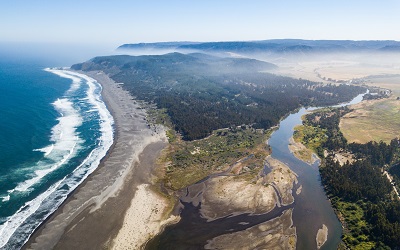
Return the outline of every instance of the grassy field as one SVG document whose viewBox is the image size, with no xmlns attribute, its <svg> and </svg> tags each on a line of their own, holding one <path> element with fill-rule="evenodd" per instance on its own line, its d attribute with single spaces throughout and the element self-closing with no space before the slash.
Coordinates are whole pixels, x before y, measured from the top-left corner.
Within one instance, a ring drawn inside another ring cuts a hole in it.
<svg viewBox="0 0 400 250">
<path fill-rule="evenodd" d="M 378 87 L 389 89 L 393 91 L 393 95 L 396 97 L 400 96 L 400 75 L 388 75 L 386 76 L 376 77 L 368 78 L 367 80 L 367 84 L 369 85 L 376 86 L 380 86 Z"/>
<path fill-rule="evenodd" d="M 370 77 L 366 79 L 368 85 L 389 89 L 393 92 L 390 98 L 372 101 L 365 101 L 357 105 L 353 105 L 354 111 L 346 115 L 341 119 L 340 128 L 346 138 L 350 142 L 354 142 L 365 143 L 371 141 L 378 141 L 390 142 L 390 140 L 399 136 L 400 134 L 400 100 L 396 100 L 400 95 L 400 76 L 396 75 L 383 75 L 379 77 Z M 379 72 L 371 72 L 376 74 Z"/>
<path fill-rule="evenodd" d="M 388 99 L 369 101 L 365 101 L 351 107 L 355 110 L 347 114 L 341 119 L 340 128 L 346 139 L 351 142 L 365 143 L 371 141 L 378 141 L 390 142 L 390 140 L 399 136 L 400 134 L 400 100 L 396 100 L 395 96 Z"/>
</svg>

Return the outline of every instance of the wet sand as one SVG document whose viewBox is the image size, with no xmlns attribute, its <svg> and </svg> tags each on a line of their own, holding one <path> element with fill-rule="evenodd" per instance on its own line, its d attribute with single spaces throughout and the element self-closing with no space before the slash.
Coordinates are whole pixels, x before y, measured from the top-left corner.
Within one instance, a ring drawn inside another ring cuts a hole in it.
<svg viewBox="0 0 400 250">
<path fill-rule="evenodd" d="M 157 233 L 163 223 L 162 218 L 166 202 L 151 190 L 146 188 L 151 181 L 156 159 L 167 143 L 164 129 L 160 126 L 148 126 L 146 119 L 146 113 L 127 91 L 123 90 L 119 84 L 115 83 L 101 72 L 83 72 L 96 80 L 103 86 L 102 96 L 115 121 L 115 138 L 114 143 L 107 155 L 102 161 L 99 167 L 79 186 L 53 215 L 48 218 L 44 224 L 40 226 L 25 245 L 23 249 L 98 249 L 111 248 L 119 242 L 118 246 L 124 249 L 137 248 L 129 241 L 120 241 L 115 240 L 121 229 L 129 226 L 128 231 L 135 235 L 136 242 L 146 242 L 149 234 Z M 131 224 L 137 222 L 129 218 L 127 211 L 132 211 L 132 206 L 139 209 L 139 216 L 147 214 L 141 224 Z M 141 227 L 150 220 L 156 221 L 139 234 L 135 227 Z M 159 209 L 155 210 L 147 203 L 154 205 Z M 139 191 L 145 191 L 145 195 Z"/>
</svg>

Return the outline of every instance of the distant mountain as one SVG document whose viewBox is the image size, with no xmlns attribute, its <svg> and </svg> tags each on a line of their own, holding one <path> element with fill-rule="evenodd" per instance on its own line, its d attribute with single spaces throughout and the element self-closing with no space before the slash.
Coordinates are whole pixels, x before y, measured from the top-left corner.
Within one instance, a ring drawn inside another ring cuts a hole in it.
<svg viewBox="0 0 400 250">
<path fill-rule="evenodd" d="M 388 51 L 392 50 L 397 51 L 400 46 L 400 42 L 396 41 L 363 41 L 341 40 L 311 40 L 289 39 L 273 39 L 275 40 L 252 41 L 215 42 L 206 42 L 202 43 L 196 42 L 174 42 L 152 43 L 125 44 L 117 48 L 118 50 L 127 49 L 137 50 L 164 49 L 169 49 L 179 51 L 191 51 L 214 52 L 240 52 L 244 53 L 259 52 L 275 53 L 279 54 L 284 53 L 303 53 L 305 54 L 323 52 L 348 52 L 353 51 L 357 52 Z"/>
<path fill-rule="evenodd" d="M 225 58 L 217 57 L 200 53 L 183 54 L 175 52 L 163 55 L 156 55 L 134 56 L 122 55 L 112 56 L 96 57 L 87 62 L 73 65 L 71 68 L 85 71 L 96 70 L 103 70 L 106 68 L 108 72 L 131 69 L 131 68 L 137 70 L 142 69 L 147 71 L 156 69 L 160 72 L 171 72 L 189 74 L 189 73 L 198 74 L 201 72 L 207 72 L 207 74 L 213 74 L 228 73 L 268 71 L 278 67 L 274 64 L 253 59 L 243 58 Z"/>
<path fill-rule="evenodd" d="M 120 45 L 117 49 L 123 50 L 121 49 L 146 49 L 144 50 L 151 49 L 175 49 L 179 47 L 179 46 L 191 44 L 195 44 L 197 43 L 189 42 L 161 42 L 157 43 L 146 43 L 128 44 Z"/>
<path fill-rule="evenodd" d="M 388 45 L 380 49 L 380 51 L 389 52 L 400 52 L 400 45 Z"/>
</svg>

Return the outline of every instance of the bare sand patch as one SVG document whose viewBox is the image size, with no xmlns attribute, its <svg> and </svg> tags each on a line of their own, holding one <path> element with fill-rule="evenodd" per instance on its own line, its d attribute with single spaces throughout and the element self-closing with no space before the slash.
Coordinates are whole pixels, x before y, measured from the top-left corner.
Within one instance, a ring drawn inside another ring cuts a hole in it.
<svg viewBox="0 0 400 250">
<path fill-rule="evenodd" d="M 347 152 L 335 152 L 334 157 L 335 160 L 342 166 L 347 163 L 347 162 L 352 163 L 355 161 L 354 157 L 355 156 Z"/>
<path fill-rule="evenodd" d="M 162 216 L 166 213 L 165 209 L 168 205 L 168 201 L 163 197 L 150 190 L 148 184 L 143 184 L 138 186 L 129 208 L 126 213 L 122 227 L 113 241 L 112 249 L 139 249 L 152 237 L 161 231 L 162 227 L 170 223 L 175 223 L 179 220 L 179 216 L 172 216 L 164 220 Z"/>
<path fill-rule="evenodd" d="M 328 229 L 326 225 L 324 223 L 321 228 L 318 230 L 316 238 L 317 245 L 317 249 L 319 249 L 324 245 L 327 240 L 328 234 Z"/>
<path fill-rule="evenodd" d="M 250 213 L 257 214 L 269 212 L 277 205 L 288 205 L 294 203 L 294 198 L 292 194 L 294 183 L 297 183 L 297 178 L 293 171 L 286 165 L 270 156 L 265 158 L 265 163 L 271 170 L 266 176 L 258 175 L 252 180 L 241 179 L 240 176 L 220 176 L 211 178 L 205 183 L 196 184 L 191 186 L 189 192 L 192 196 L 186 198 L 193 202 L 197 199 L 194 198 L 199 197 L 200 200 L 196 201 L 202 203 L 201 212 L 204 217 L 211 219 L 219 218 L 234 213 Z"/>
<path fill-rule="evenodd" d="M 243 180 L 237 179 L 233 176 L 221 176 L 214 178 L 207 183 L 207 188 L 203 194 L 203 200 L 201 210 L 204 217 L 213 219 L 225 216 L 234 213 L 264 213 L 273 209 L 277 202 L 277 197 L 272 186 L 266 186 L 261 183 L 261 179 L 257 183 L 253 183 Z M 225 209 L 214 209 L 220 207 Z"/>
<path fill-rule="evenodd" d="M 270 156 L 266 157 L 266 165 L 272 170 L 269 174 L 264 177 L 264 183 L 271 184 L 275 186 L 279 193 L 282 199 L 282 205 L 286 205 L 290 204 L 294 202 L 294 198 L 292 194 L 294 183 L 297 183 L 297 177 L 295 173 L 286 165 L 278 160 Z"/>
</svg>

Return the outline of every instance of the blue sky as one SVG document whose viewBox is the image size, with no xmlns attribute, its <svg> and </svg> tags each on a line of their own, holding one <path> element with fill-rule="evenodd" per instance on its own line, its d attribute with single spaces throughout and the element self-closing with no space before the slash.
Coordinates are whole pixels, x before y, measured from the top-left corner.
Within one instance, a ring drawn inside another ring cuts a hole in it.
<svg viewBox="0 0 400 250">
<path fill-rule="evenodd" d="M 243 40 L 260 40 L 280 38 L 373 40 L 400 40 L 400 0 L 337 0 L 333 1 L 319 0 L 255 0 L 251 1 L 225 0 L 201 0 L 197 1 L 181 0 L 133 0 L 97 1 L 85 0 L 52 1 L 38 0 L 14 0 L 10 1 L 0 0 L 0 42 L 24 42 L 78 44 L 116 46 L 125 43 L 168 41 L 220 41 Z"/>
</svg>

